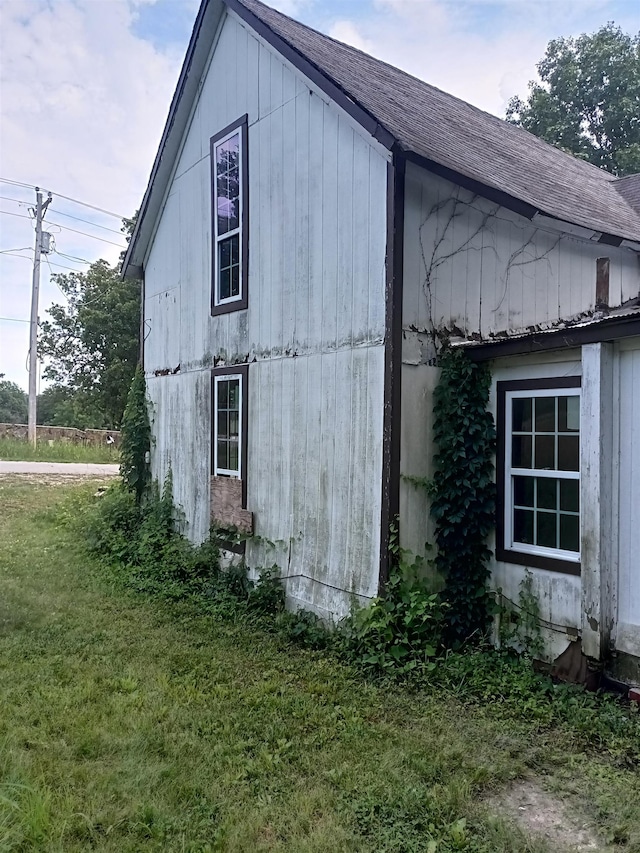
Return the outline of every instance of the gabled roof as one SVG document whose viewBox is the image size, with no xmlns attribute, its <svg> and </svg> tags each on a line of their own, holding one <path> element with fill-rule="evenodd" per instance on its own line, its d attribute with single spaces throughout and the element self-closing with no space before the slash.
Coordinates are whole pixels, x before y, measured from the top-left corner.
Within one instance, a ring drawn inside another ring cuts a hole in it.
<svg viewBox="0 0 640 853">
<path fill-rule="evenodd" d="M 640 215 L 640 173 L 617 179 L 614 185 L 616 189 L 633 209 Z"/>
<path fill-rule="evenodd" d="M 601 233 L 603 242 L 618 244 L 623 240 L 640 242 L 640 213 L 615 177 L 546 143 L 531 134 L 442 91 L 390 65 L 316 31 L 255 0 L 224 0 L 241 18 L 347 110 L 386 147 L 401 152 L 419 164 L 531 218 L 538 213 Z M 183 100 L 187 96 L 189 110 L 213 35 L 212 21 L 220 18 L 222 0 L 203 0 L 198 15 L 137 225 L 123 266 L 125 273 L 139 269 L 152 226 L 143 221 L 157 214 L 168 179 L 166 161 L 177 148 L 186 124 Z"/>
</svg>

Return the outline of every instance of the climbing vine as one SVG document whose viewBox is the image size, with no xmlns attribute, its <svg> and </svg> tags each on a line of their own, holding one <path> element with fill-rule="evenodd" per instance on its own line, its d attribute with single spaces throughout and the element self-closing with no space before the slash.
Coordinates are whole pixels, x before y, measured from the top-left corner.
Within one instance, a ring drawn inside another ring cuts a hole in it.
<svg viewBox="0 0 640 853">
<path fill-rule="evenodd" d="M 139 505 L 150 480 L 150 473 L 147 457 L 151 442 L 151 433 L 147 405 L 144 373 L 140 365 L 137 366 L 128 394 L 121 429 L 121 444 L 120 448 L 121 458 L 120 471 L 125 488 L 135 494 L 137 504 Z"/>
<path fill-rule="evenodd" d="M 447 603 L 446 632 L 448 642 L 455 645 L 485 635 L 489 623 L 491 598 L 487 586 L 489 574 L 487 563 L 490 553 L 485 542 L 495 523 L 495 493 L 493 457 L 495 450 L 495 430 L 492 415 L 486 410 L 491 379 L 488 367 L 471 362 L 463 351 L 445 347 L 440 356 L 440 379 L 434 393 L 434 436 L 438 449 L 434 457 L 436 472 L 429 489 L 432 501 L 431 513 L 436 523 L 436 542 L 438 549 L 434 564 L 446 579 L 443 600 Z"/>
</svg>

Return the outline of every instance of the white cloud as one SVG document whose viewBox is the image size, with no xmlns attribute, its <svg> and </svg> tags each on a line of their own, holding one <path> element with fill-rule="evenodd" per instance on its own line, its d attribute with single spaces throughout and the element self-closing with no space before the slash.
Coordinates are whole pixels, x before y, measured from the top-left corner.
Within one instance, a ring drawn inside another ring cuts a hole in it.
<svg viewBox="0 0 640 853">
<path fill-rule="evenodd" d="M 4 0 L 0 3 L 2 67 L 1 92 L 2 116 L 0 138 L 2 177 L 50 188 L 58 192 L 128 216 L 139 206 L 164 124 L 182 59 L 175 51 L 161 52 L 132 32 L 139 6 L 156 0 L 57 0 L 54 4 L 43 0 Z M 26 260 L 0 255 L 0 316 L 28 318 L 30 309 L 30 265 Z M 24 369 L 28 343 L 28 324 L 0 322 L 0 371 L 26 387 L 27 378 Z M 115 263 L 119 253 L 118 247 L 52 227 L 59 250 L 91 261 L 103 256 Z M 120 244 L 122 237 L 60 216 L 62 211 L 119 230 L 120 222 L 54 197 L 49 218 Z M 0 250 L 33 245 L 33 226 L 25 219 L 0 214 Z M 62 298 L 44 264 L 39 316 L 44 317 L 46 306 Z M 0 183 L 0 194 L 34 202 L 34 191 Z M 0 209 L 24 215 L 27 209 L 2 199 Z M 77 266 L 67 259 L 51 255 L 49 261 L 66 266 Z"/>
<path fill-rule="evenodd" d="M 286 15 L 293 17 L 299 16 L 313 4 L 316 0 L 268 0 L 270 1 L 266 4 L 271 6 Z"/>
<path fill-rule="evenodd" d="M 370 54 L 375 52 L 377 45 L 372 41 L 364 37 L 358 27 L 354 22 L 347 20 L 338 20 L 331 27 L 328 34 L 333 38 L 337 40 L 348 44 L 362 51 Z"/>
</svg>

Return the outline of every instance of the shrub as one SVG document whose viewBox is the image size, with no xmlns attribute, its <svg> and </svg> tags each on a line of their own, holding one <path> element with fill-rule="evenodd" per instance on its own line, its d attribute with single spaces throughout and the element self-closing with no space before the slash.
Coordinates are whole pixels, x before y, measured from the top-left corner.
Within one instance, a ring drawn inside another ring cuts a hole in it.
<svg viewBox="0 0 640 853">
<path fill-rule="evenodd" d="M 440 643 L 444 609 L 439 594 L 430 591 L 426 580 L 417 576 L 405 566 L 398 566 L 392 571 L 383 596 L 376 598 L 367 608 L 356 608 L 342 625 L 343 644 L 347 654 L 366 668 L 405 673 L 416 669 L 427 671 L 435 667 L 434 660 Z"/>
</svg>

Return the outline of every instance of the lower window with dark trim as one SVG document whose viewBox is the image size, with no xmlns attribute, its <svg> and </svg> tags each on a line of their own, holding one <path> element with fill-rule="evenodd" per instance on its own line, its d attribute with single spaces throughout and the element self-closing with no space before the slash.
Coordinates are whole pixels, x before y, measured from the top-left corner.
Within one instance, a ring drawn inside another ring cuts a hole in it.
<svg viewBox="0 0 640 853">
<path fill-rule="evenodd" d="M 519 380 L 497 383 L 498 419 L 497 483 L 498 488 L 497 558 L 503 561 L 573 574 L 580 574 L 580 376 L 549 379 Z"/>
<path fill-rule="evenodd" d="M 233 529 L 246 533 L 252 532 L 252 514 L 247 511 L 248 384 L 248 364 L 230 367 L 217 368 L 212 371 L 211 476 L 210 502 L 211 522 L 219 527 Z"/>
</svg>

